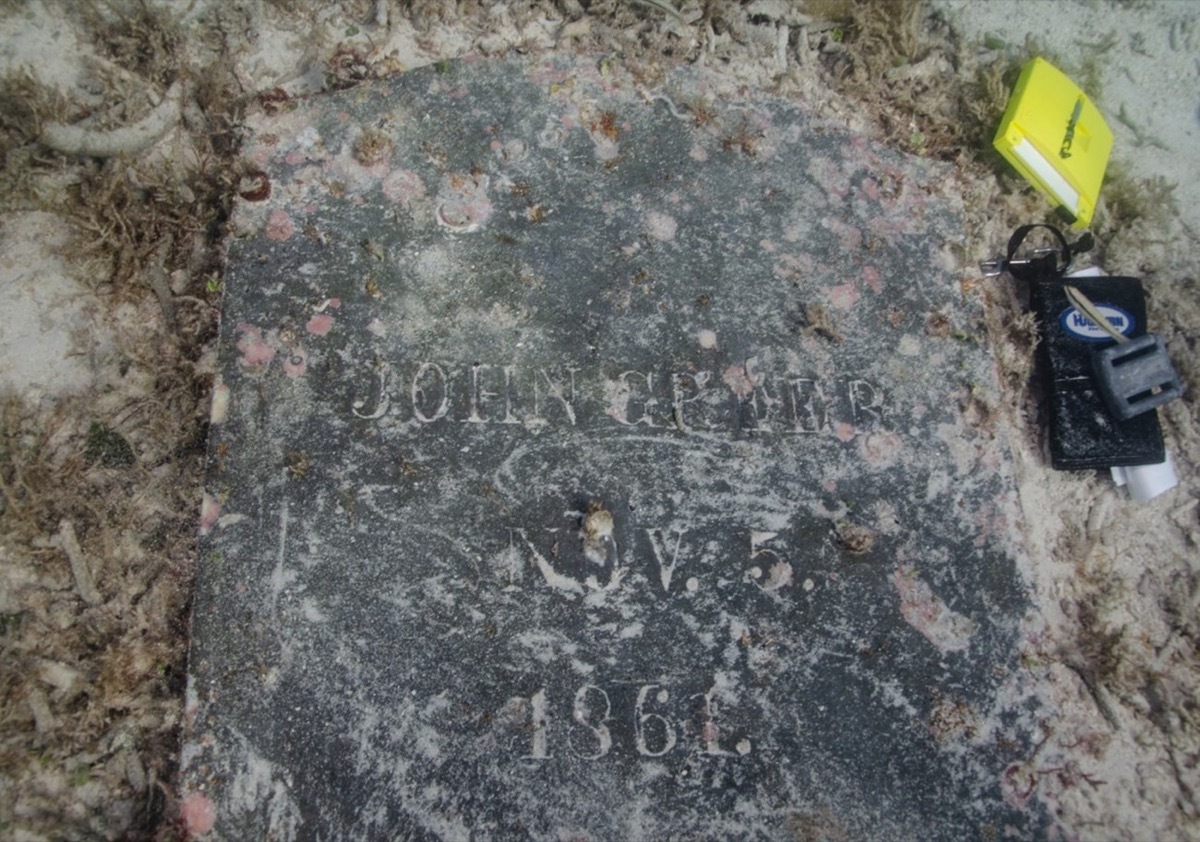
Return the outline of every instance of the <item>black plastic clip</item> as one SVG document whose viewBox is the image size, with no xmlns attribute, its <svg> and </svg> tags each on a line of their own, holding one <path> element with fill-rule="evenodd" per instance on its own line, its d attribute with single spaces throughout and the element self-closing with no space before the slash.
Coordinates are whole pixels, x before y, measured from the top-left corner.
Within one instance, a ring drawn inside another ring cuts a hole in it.
<svg viewBox="0 0 1200 842">
<path fill-rule="evenodd" d="M 1086 232 L 1073 244 L 1069 244 L 1063 234 L 1053 226 L 1042 224 L 1031 224 L 1017 228 L 1010 237 L 1005 256 L 979 263 L 980 271 L 985 275 L 998 275 L 1007 271 L 1018 279 L 1025 280 L 1064 275 L 1069 271 L 1076 255 L 1089 251 L 1094 245 L 1094 239 L 1090 232 Z M 1058 247 L 1034 249 L 1022 254 L 1021 247 L 1030 233 L 1040 228 L 1051 232 L 1058 243 Z"/>
<path fill-rule="evenodd" d="M 1158 334 L 1145 334 L 1137 338 L 1095 351 L 1092 358 L 1097 385 L 1108 407 L 1118 419 L 1127 420 L 1182 396 L 1182 384 L 1172 365 L 1164 342 Z"/>
<path fill-rule="evenodd" d="M 1095 325 L 1109 335 L 1117 344 L 1100 348 L 1092 352 L 1092 366 L 1097 385 L 1110 411 L 1120 420 L 1127 420 L 1169 402 L 1182 395 L 1182 384 L 1171 363 L 1165 344 L 1159 335 L 1148 333 L 1131 339 L 1110 325 L 1105 317 L 1080 289 L 1069 284 L 1064 287 L 1068 300 Z"/>
</svg>

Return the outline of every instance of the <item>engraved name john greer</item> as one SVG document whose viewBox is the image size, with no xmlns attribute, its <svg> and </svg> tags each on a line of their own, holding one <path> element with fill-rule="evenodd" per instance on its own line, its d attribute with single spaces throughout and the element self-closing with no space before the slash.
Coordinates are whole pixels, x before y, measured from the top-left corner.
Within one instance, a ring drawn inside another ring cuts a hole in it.
<svg viewBox="0 0 1200 842">
<path fill-rule="evenodd" d="M 718 370 L 697 368 L 546 366 L 502 363 L 417 360 L 400 364 L 381 363 L 360 386 L 350 411 L 361 419 L 395 418 L 430 426 L 451 424 L 513 426 L 533 428 L 609 425 L 639 429 L 702 433 L 744 431 L 784 434 L 833 435 L 846 440 L 857 434 L 885 427 L 889 410 L 886 391 L 878 382 L 847 375 L 823 378 L 791 372 L 769 373 L 757 371 L 752 362 Z"/>
</svg>

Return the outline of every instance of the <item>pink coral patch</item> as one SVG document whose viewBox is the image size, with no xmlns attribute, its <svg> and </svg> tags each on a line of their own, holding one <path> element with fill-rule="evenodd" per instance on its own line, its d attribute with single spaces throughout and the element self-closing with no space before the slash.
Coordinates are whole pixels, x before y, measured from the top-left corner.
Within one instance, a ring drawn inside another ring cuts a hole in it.
<svg viewBox="0 0 1200 842">
<path fill-rule="evenodd" d="M 725 369 L 722 378 L 723 382 L 740 398 L 744 400 L 753 395 L 755 383 L 746 366 L 735 364 Z"/>
<path fill-rule="evenodd" d="M 863 280 L 872 291 L 876 293 L 881 293 L 883 289 L 883 282 L 878 270 L 875 266 L 867 265 L 863 271 Z"/>
<path fill-rule="evenodd" d="M 871 433 L 860 440 L 859 445 L 860 453 L 865 461 L 874 467 L 887 467 L 896 463 L 904 454 L 904 445 L 902 439 L 894 433 L 884 431 Z"/>
<path fill-rule="evenodd" d="M 381 186 L 382 191 L 389 200 L 409 206 L 413 201 L 422 197 L 426 194 L 426 188 L 423 182 L 417 174 L 410 170 L 400 169 L 392 172 L 383 178 Z"/>
<path fill-rule="evenodd" d="M 917 577 L 915 569 L 909 565 L 899 565 L 892 575 L 892 582 L 899 594 L 901 615 L 911 626 L 920 632 L 942 653 L 965 651 L 969 646 L 976 627 L 974 621 L 951 610 L 940 598 L 936 596 L 928 585 Z"/>
<path fill-rule="evenodd" d="M 828 297 L 830 304 L 836 308 L 843 310 L 847 310 L 854 306 L 860 298 L 860 294 L 855 285 L 850 283 L 834 286 L 828 290 Z"/>
<path fill-rule="evenodd" d="M 241 336 L 237 343 L 237 348 L 242 355 L 240 361 L 245 366 L 253 368 L 268 365 L 274 358 L 276 354 L 276 349 L 266 341 L 260 328 L 246 323 L 238 324 L 237 331 Z"/>
<path fill-rule="evenodd" d="M 185 798 L 181 807 L 180 816 L 185 830 L 189 836 L 200 836 L 208 833 L 213 829 L 216 819 L 216 806 L 207 796 L 200 794 L 194 794 Z"/>
<path fill-rule="evenodd" d="M 827 218 L 822 221 L 822 226 L 838 237 L 843 249 L 848 252 L 858 252 L 863 246 L 863 232 L 858 228 L 835 218 Z"/>
<path fill-rule="evenodd" d="M 272 240 L 281 241 L 289 239 L 295 232 L 295 225 L 288 214 L 282 210 L 276 209 L 269 214 L 266 229 L 266 236 Z"/>
<path fill-rule="evenodd" d="M 311 334 L 322 337 L 327 335 L 332 329 L 335 320 L 329 314 L 321 313 L 312 317 L 308 322 L 306 326 L 307 331 Z"/>
</svg>

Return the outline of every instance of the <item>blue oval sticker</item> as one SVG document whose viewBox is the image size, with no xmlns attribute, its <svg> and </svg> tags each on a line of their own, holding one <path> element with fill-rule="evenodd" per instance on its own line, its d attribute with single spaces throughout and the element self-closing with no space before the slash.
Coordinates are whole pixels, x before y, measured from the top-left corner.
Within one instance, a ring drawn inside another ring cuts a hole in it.
<svg viewBox="0 0 1200 842">
<path fill-rule="evenodd" d="M 1059 319 L 1060 326 L 1070 334 L 1080 339 L 1092 342 L 1111 341 L 1112 337 L 1092 320 L 1072 306 L 1063 312 Z M 1128 336 L 1133 332 L 1135 325 L 1131 314 L 1121 308 L 1107 304 L 1096 304 L 1096 308 L 1119 333 Z"/>
</svg>

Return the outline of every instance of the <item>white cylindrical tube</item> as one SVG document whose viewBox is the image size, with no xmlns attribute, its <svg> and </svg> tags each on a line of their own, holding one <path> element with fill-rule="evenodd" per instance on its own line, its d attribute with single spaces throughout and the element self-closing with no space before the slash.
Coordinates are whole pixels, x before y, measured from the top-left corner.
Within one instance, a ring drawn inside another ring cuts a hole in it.
<svg viewBox="0 0 1200 842">
<path fill-rule="evenodd" d="M 1147 502 L 1176 486 L 1178 481 L 1173 462 L 1168 453 L 1163 463 L 1147 465 L 1131 466 L 1111 469 L 1114 479 L 1118 485 L 1127 485 L 1131 499 L 1137 502 Z"/>
</svg>

